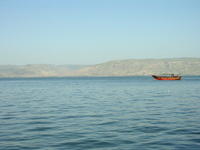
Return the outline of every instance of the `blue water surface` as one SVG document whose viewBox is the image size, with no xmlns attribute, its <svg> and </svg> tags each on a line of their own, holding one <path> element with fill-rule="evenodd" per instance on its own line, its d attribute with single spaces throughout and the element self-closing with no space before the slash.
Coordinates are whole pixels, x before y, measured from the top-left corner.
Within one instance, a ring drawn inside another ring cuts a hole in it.
<svg viewBox="0 0 200 150">
<path fill-rule="evenodd" d="M 196 77 L 188 76 L 179 81 L 158 81 L 154 80 L 150 77 L 79 77 L 57 78 L 16 78 L 8 79 L 4 78 L 0 79 L 0 150 L 27 150 L 31 149 L 44 150 L 91 150 L 153 150 L 157 149 L 162 150 L 200 150 L 200 77 Z"/>
</svg>

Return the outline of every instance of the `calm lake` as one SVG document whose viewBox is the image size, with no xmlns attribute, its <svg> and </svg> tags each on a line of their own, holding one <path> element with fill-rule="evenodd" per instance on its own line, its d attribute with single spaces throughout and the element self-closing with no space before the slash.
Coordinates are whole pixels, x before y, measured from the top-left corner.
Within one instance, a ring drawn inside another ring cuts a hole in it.
<svg viewBox="0 0 200 150">
<path fill-rule="evenodd" d="M 56 149 L 61 150 L 134 150 L 152 150 L 158 149 L 167 150 L 200 150 L 200 77 L 196 76 L 188 76 L 179 81 L 158 81 L 154 80 L 150 77 L 79 77 L 57 78 L 33 78 L 27 79 L 23 78 L 5 79 L 0 79 L 0 150 L 26 150 L 31 149 L 52 150 Z"/>
</svg>

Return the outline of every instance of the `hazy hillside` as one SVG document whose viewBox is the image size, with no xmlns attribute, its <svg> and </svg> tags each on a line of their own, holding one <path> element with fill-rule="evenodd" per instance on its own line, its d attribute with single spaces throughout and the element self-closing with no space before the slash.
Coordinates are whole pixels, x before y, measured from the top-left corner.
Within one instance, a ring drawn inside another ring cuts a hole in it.
<svg viewBox="0 0 200 150">
<path fill-rule="evenodd" d="M 59 76 L 57 77 L 64 76 L 121 76 L 144 75 L 158 74 L 167 73 L 177 73 L 183 75 L 200 75 L 200 58 L 180 58 L 176 59 L 134 59 L 124 60 L 112 61 L 96 65 L 89 66 L 79 65 L 21 65 L 23 66 L 15 65 L 0 65 L 0 77 L 46 77 Z"/>
<path fill-rule="evenodd" d="M 200 58 L 180 58 L 178 59 L 132 59 L 126 60 L 112 61 L 92 66 L 82 69 L 82 74 L 86 75 L 97 76 L 121 76 L 142 75 L 160 74 L 165 73 L 176 73 L 184 75 L 200 75 Z"/>
<path fill-rule="evenodd" d="M 16 65 L 1 65 L 0 68 L 0 77 L 48 77 L 59 76 L 57 77 L 64 76 L 74 76 L 78 74 L 78 72 L 77 71 L 87 66 L 81 65 L 56 65 L 40 64 L 38 65 L 20 65 L 22 66 Z"/>
</svg>

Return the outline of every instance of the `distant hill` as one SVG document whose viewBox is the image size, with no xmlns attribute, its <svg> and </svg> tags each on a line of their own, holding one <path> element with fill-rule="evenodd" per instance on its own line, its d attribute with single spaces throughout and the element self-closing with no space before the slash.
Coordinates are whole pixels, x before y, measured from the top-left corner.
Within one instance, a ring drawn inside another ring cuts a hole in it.
<svg viewBox="0 0 200 150">
<path fill-rule="evenodd" d="M 29 64 L 31 65 L 0 65 L 0 77 L 54 77 L 71 76 L 75 76 L 79 75 L 78 70 L 79 70 L 83 68 L 88 66 L 84 65 L 57 65 L 41 64 L 33 65 Z"/>
<path fill-rule="evenodd" d="M 45 65 L 47 64 L 39 65 L 0 65 L 0 77 L 50 77 L 73 76 L 125 76 L 148 75 L 155 74 L 172 73 L 184 75 L 200 75 L 200 58 L 172 58 L 170 59 L 139 59 L 119 60 L 107 62 L 100 64 L 88 66 L 80 65 Z"/>
<path fill-rule="evenodd" d="M 200 75 L 200 58 L 173 58 L 171 59 L 134 59 L 124 60 L 112 61 L 92 66 L 85 68 L 83 68 L 83 74 L 91 76 L 122 76 L 143 75 L 161 74 L 166 73 L 172 73 L 184 75 Z"/>
</svg>

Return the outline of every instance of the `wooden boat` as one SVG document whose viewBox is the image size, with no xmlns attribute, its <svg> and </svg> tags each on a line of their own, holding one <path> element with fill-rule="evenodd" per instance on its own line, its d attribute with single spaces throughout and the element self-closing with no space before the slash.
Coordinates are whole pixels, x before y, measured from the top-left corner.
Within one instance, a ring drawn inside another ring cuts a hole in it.
<svg viewBox="0 0 200 150">
<path fill-rule="evenodd" d="M 172 74 L 168 74 L 170 75 L 152 75 L 153 78 L 157 80 L 181 80 L 181 76 Z"/>
</svg>

